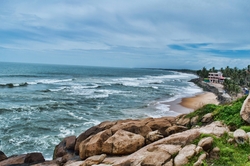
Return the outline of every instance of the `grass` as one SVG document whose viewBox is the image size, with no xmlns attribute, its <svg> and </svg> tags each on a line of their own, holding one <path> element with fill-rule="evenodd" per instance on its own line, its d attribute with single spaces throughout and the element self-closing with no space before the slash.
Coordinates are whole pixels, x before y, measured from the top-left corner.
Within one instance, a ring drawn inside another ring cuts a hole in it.
<svg viewBox="0 0 250 166">
<path fill-rule="evenodd" d="M 214 140 L 213 147 L 218 147 L 220 150 L 220 155 L 219 159 L 208 160 L 203 162 L 203 166 L 213 165 L 214 166 L 250 166 L 250 161 L 248 161 L 248 157 L 250 153 L 250 146 L 249 144 L 245 144 L 241 145 L 233 144 L 228 143 L 228 139 L 232 137 L 227 134 L 224 134 L 223 136 L 219 138 L 213 135 L 203 134 L 198 138 L 193 143 L 197 145 L 200 140 L 205 137 L 213 137 Z M 198 160 L 199 155 L 205 152 L 201 152 L 201 153 L 195 156 L 189 160 L 190 162 L 185 166 L 191 166 Z"/>
<path fill-rule="evenodd" d="M 213 147 L 218 147 L 220 150 L 220 155 L 219 159 L 211 159 L 204 161 L 203 165 L 205 166 L 209 165 L 218 166 L 250 166 L 250 162 L 248 158 L 250 155 L 250 144 L 245 144 L 241 145 L 234 143 L 233 144 L 228 142 L 228 139 L 234 137 L 226 132 L 222 137 L 218 137 L 211 135 L 206 134 L 202 134 L 202 135 L 192 143 L 197 145 L 200 140 L 205 137 L 213 137 L 214 140 Z M 246 98 L 246 96 L 226 105 L 217 105 L 209 104 L 185 116 L 188 118 L 199 116 L 198 120 L 200 125 L 202 125 L 200 121 L 204 115 L 208 113 L 212 113 L 215 121 L 220 121 L 229 126 L 230 129 L 233 130 L 240 128 L 247 132 L 250 132 L 250 125 L 243 121 L 240 115 L 240 111 L 243 103 Z M 186 166 L 191 166 L 197 161 L 200 153 L 189 160 L 190 162 Z"/>
<path fill-rule="evenodd" d="M 199 109 L 185 116 L 188 118 L 191 118 L 196 116 L 200 117 L 198 119 L 199 124 L 197 125 L 202 125 L 201 122 L 200 122 L 203 116 L 208 113 L 212 113 L 214 117 L 214 120 L 222 121 L 223 123 L 227 125 L 231 128 L 234 129 L 239 128 L 242 126 L 247 125 L 242 119 L 240 116 L 240 111 L 243 103 L 246 97 L 246 96 L 226 105 L 218 105 L 210 104 L 206 105 Z"/>
</svg>

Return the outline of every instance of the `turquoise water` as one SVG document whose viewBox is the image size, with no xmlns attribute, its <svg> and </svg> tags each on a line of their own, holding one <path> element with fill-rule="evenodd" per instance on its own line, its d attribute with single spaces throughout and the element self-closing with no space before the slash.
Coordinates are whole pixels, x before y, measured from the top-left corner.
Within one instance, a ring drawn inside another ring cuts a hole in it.
<svg viewBox="0 0 250 166">
<path fill-rule="evenodd" d="M 53 65 L 31 64 L 7 63 L 0 63 L 1 68 L 0 73 L 0 149 L 7 155 L 19 154 L 33 152 L 42 152 L 46 159 L 51 159 L 54 148 L 64 137 L 71 135 L 78 135 L 90 127 L 98 124 L 103 121 L 109 121 L 121 119 L 169 116 L 175 116 L 179 114 L 169 109 L 169 106 L 163 103 L 172 101 L 178 98 L 189 96 L 202 91 L 201 89 L 187 81 L 197 76 L 191 74 L 187 74 L 164 70 L 156 69 L 136 69 L 114 68 L 92 67 Z"/>
</svg>

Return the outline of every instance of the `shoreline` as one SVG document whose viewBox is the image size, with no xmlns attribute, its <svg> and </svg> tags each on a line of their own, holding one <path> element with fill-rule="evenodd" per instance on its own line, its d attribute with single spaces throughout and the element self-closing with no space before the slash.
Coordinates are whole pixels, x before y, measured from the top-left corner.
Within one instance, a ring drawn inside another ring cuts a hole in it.
<svg viewBox="0 0 250 166">
<path fill-rule="evenodd" d="M 202 107 L 207 104 L 213 104 L 217 105 L 220 103 L 217 98 L 218 96 L 211 92 L 203 91 L 203 92 L 195 94 L 194 95 L 189 97 L 179 98 L 173 101 L 165 103 L 170 106 L 169 107 L 170 111 L 173 111 L 180 114 L 187 114 L 192 112 Z"/>
</svg>

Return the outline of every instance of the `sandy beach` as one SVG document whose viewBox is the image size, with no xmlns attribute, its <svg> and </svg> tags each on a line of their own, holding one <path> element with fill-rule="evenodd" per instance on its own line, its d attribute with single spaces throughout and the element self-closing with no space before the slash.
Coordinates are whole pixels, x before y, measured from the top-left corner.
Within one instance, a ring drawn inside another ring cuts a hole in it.
<svg viewBox="0 0 250 166">
<path fill-rule="evenodd" d="M 207 104 L 219 104 L 219 100 L 218 102 L 217 97 L 214 93 L 208 92 L 204 92 L 204 93 L 196 95 L 197 96 L 187 98 L 183 98 L 180 103 L 183 107 L 186 107 L 194 110 L 198 109 Z"/>
<path fill-rule="evenodd" d="M 203 93 L 195 95 L 195 96 L 179 99 L 176 100 L 165 104 L 171 105 L 170 106 L 170 110 L 177 112 L 181 114 L 183 114 L 193 112 L 193 111 L 198 109 L 207 104 L 219 104 L 219 101 L 216 99 L 217 97 L 214 93 L 210 92 L 203 92 Z"/>
</svg>

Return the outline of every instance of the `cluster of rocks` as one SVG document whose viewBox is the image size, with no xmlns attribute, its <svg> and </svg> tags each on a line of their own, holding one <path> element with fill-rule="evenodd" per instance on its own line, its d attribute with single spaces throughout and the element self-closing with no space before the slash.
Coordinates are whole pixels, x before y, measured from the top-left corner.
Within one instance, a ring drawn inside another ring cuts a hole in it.
<svg viewBox="0 0 250 166">
<path fill-rule="evenodd" d="M 6 157 L 3 152 L 0 155 L 0 166 L 18 164 L 39 166 L 48 165 L 54 166 L 63 165 L 67 166 L 86 165 L 135 165 L 181 165 L 188 163 L 189 159 L 195 155 L 200 155 L 196 165 L 198 165 L 206 158 L 210 156 L 216 156 L 218 149 L 212 149 L 212 145 L 213 139 L 209 137 L 200 141 L 197 145 L 191 143 L 203 133 L 219 136 L 223 135 L 225 132 L 229 132 L 228 128 L 219 122 L 214 122 L 204 126 L 190 129 L 186 126 L 195 125 L 195 118 L 190 119 L 185 117 L 185 114 L 177 117 L 149 118 L 141 120 L 121 120 L 113 122 L 104 122 L 87 130 L 76 138 L 75 136 L 70 136 L 65 138 L 55 147 L 53 159 L 52 161 L 45 161 L 41 153 L 34 153 L 22 155 Z"/>
<path fill-rule="evenodd" d="M 193 143 L 203 134 L 213 135 L 219 137 L 227 133 L 233 136 L 227 142 L 238 144 L 249 142 L 250 134 L 240 129 L 237 130 L 232 133 L 227 126 L 218 121 L 213 121 L 213 114 L 206 114 L 201 119 L 202 127 L 196 126 L 200 118 L 198 116 L 191 118 L 187 118 L 186 114 L 175 117 L 149 118 L 140 120 L 120 120 L 112 122 L 103 122 L 96 126 L 95 125 L 78 136 L 70 136 L 63 139 L 55 148 L 52 161 L 45 161 L 41 153 L 33 153 L 7 157 L 4 153 L 0 151 L 0 166 L 14 165 L 53 166 L 88 166 L 92 165 L 132 166 L 179 166 L 187 164 L 191 158 L 197 158 L 194 164 L 196 166 L 202 165 L 204 160 L 218 159 L 220 152 L 219 147 L 214 147 L 214 138 L 209 136 L 203 138 L 197 143 Z M 250 116 L 250 110 L 248 107 L 250 101 L 249 96 L 243 106 L 242 117 Z"/>
</svg>

